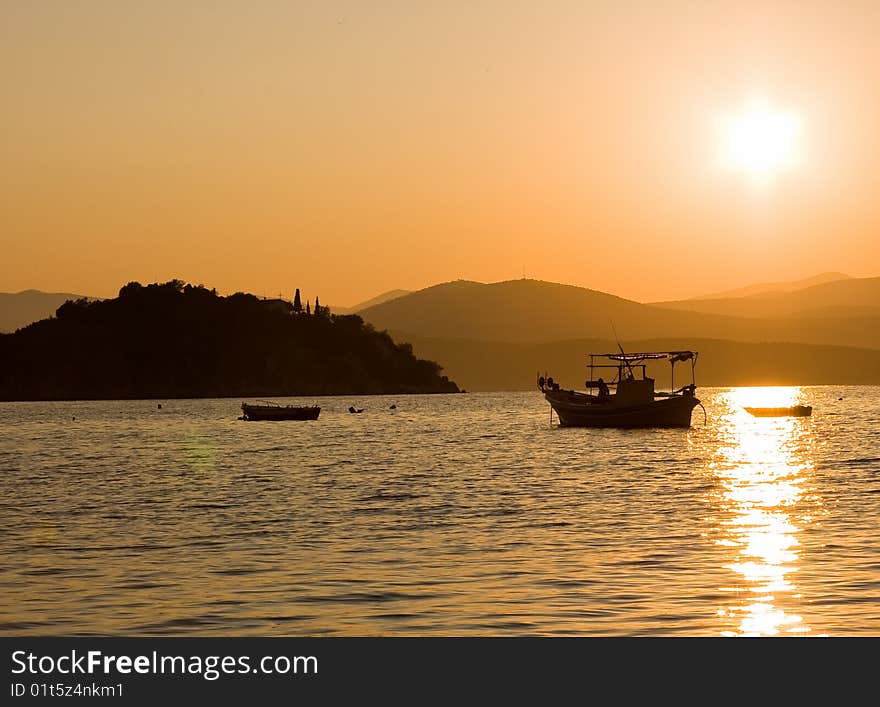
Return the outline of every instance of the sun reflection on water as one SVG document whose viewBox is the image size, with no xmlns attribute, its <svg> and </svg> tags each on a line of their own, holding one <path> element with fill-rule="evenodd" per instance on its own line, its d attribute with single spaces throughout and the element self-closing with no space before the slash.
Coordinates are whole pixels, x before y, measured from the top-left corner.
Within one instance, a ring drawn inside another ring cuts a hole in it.
<svg viewBox="0 0 880 707">
<path fill-rule="evenodd" d="M 822 504 L 812 491 L 811 426 L 809 418 L 755 418 L 743 409 L 747 406 L 762 407 L 788 406 L 797 403 L 800 390 L 794 387 L 732 389 L 723 395 L 718 447 L 711 468 L 717 482 L 709 498 L 719 511 L 716 544 L 730 551 L 730 562 L 723 566 L 734 573 L 736 581 L 721 590 L 730 593 L 731 600 L 716 612 L 723 621 L 722 635 L 766 636 L 784 634 L 810 633 L 811 629 L 798 612 L 803 603 L 795 582 L 801 550 L 799 536 L 810 517 L 808 510 Z"/>
</svg>

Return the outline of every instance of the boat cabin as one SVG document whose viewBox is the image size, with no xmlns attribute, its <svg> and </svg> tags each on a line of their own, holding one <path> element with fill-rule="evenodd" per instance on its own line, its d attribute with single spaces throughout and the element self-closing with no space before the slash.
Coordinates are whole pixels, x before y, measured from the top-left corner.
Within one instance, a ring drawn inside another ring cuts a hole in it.
<svg viewBox="0 0 880 707">
<path fill-rule="evenodd" d="M 589 354 L 589 379 L 585 383 L 587 389 L 601 389 L 605 385 L 615 386 L 614 402 L 618 404 L 635 404 L 653 401 L 655 397 L 667 397 L 675 395 L 693 395 L 695 388 L 695 367 L 698 353 L 690 351 L 648 352 L 626 353 Z M 655 392 L 655 379 L 647 375 L 647 362 L 667 360 L 670 364 L 670 392 Z M 682 362 L 691 362 L 691 384 L 675 389 L 675 364 Z M 600 381 L 602 371 L 610 373 L 610 381 Z"/>
<path fill-rule="evenodd" d="M 626 379 L 622 380 L 617 383 L 615 397 L 617 402 L 627 404 L 646 402 L 651 402 L 654 398 L 654 379 L 645 376 L 643 371 L 643 377 L 640 379 Z"/>
</svg>

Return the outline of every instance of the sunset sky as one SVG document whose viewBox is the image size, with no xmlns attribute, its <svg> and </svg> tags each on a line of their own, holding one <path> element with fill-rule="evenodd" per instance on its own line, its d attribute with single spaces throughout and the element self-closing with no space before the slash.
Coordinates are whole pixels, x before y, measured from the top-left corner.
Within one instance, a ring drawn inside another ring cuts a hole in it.
<svg viewBox="0 0 880 707">
<path fill-rule="evenodd" d="M 767 280 L 797 279 L 833 269 L 857 276 L 880 276 L 880 4 L 874 0 L 842 2 L 447 2 L 169 2 L 6 0 L 0 6 L 0 247 L 0 292 L 34 288 L 110 297 L 128 280 L 149 282 L 177 277 L 221 290 L 290 295 L 295 285 L 326 303 L 348 305 L 393 288 L 415 289 L 458 278 L 490 282 L 523 276 L 585 286 L 644 301 L 687 297 Z"/>
</svg>

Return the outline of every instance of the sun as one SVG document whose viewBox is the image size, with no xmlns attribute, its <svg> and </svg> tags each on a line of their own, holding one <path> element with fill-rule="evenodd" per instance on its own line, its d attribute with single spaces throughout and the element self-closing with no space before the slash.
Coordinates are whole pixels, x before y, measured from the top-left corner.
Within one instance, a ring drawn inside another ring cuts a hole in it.
<svg viewBox="0 0 880 707">
<path fill-rule="evenodd" d="M 781 173 L 795 168 L 802 161 L 802 118 L 797 112 L 776 107 L 764 99 L 754 99 L 745 105 L 738 113 L 723 117 L 720 122 L 721 132 L 721 162 L 725 168 L 741 173 L 757 184 L 766 184 L 775 180 Z"/>
</svg>

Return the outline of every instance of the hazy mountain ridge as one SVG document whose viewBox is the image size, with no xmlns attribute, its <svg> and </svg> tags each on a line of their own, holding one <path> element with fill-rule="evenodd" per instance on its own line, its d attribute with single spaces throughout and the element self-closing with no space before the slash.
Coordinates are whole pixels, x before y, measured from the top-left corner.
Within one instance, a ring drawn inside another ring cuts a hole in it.
<svg viewBox="0 0 880 707">
<path fill-rule="evenodd" d="M 595 328 L 602 327 L 602 333 L 611 335 L 611 320 L 619 328 L 626 325 L 631 317 L 639 317 L 647 306 L 618 296 L 575 286 L 532 280 L 513 280 L 488 284 L 469 281 L 457 281 L 435 285 L 398 299 L 365 309 L 360 314 L 377 328 L 401 330 L 424 336 L 457 337 L 495 341 L 542 341 L 574 337 L 583 334 L 585 325 Z M 676 313 L 669 313 L 668 318 L 682 318 Z"/>
<path fill-rule="evenodd" d="M 354 314 L 366 308 L 386 302 L 413 293 L 409 290 L 395 289 L 380 294 L 350 307 L 335 306 L 331 305 L 330 309 L 333 314 Z"/>
<path fill-rule="evenodd" d="M 816 285 L 842 280 L 851 279 L 849 275 L 838 272 L 825 272 L 803 279 L 792 281 L 764 282 L 719 292 L 689 298 L 693 300 L 738 298 L 778 292 L 792 292 Z"/>
<path fill-rule="evenodd" d="M 849 278 L 810 286 L 796 291 L 758 294 L 746 297 L 710 299 L 698 299 L 652 303 L 653 306 L 671 309 L 729 316 L 758 318 L 779 317 L 837 317 L 880 316 L 880 277 L 868 278 Z"/>
<path fill-rule="evenodd" d="M 880 293 L 880 277 L 829 283 L 804 289 L 801 301 L 808 316 L 737 316 L 709 311 L 697 312 L 690 309 L 643 304 L 605 293 L 578 287 L 532 280 L 517 280 L 488 284 L 458 281 L 434 286 L 361 311 L 363 318 L 378 328 L 405 332 L 418 337 L 464 339 L 503 342 L 534 343 L 579 339 L 589 336 L 612 339 L 616 335 L 627 340 L 669 338 L 704 338 L 750 342 L 784 342 L 880 349 L 880 308 L 874 310 L 874 291 Z M 845 308 L 836 310 L 837 315 L 829 316 L 828 307 Z M 797 297 L 798 293 L 775 295 L 771 297 Z M 766 315 L 769 304 L 759 310 Z M 838 316 L 844 310 L 848 316 Z"/>
<path fill-rule="evenodd" d="M 85 296 L 71 293 L 51 293 L 32 289 L 28 289 L 17 293 L 0 293 L 0 332 L 11 332 L 37 321 L 53 316 L 57 308 L 67 301 L 83 298 Z"/>
</svg>

